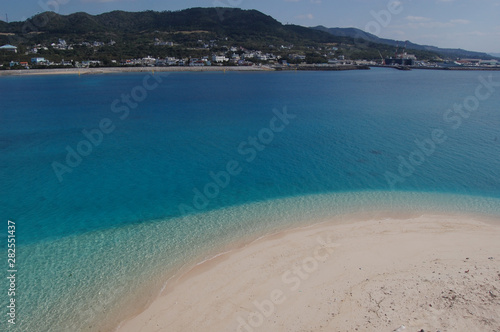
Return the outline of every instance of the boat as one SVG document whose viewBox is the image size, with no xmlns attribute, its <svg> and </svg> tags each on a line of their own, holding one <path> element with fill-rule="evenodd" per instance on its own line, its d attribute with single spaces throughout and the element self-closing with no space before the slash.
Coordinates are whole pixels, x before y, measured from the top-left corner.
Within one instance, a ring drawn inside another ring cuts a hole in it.
<svg viewBox="0 0 500 332">
<path fill-rule="evenodd" d="M 411 69 L 410 67 L 406 66 L 394 66 L 392 67 L 398 70 L 410 71 Z"/>
</svg>

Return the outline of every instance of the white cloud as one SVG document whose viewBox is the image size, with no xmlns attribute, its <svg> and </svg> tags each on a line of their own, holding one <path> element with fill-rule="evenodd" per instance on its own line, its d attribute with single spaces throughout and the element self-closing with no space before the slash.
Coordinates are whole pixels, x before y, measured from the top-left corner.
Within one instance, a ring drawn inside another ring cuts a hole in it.
<svg viewBox="0 0 500 332">
<path fill-rule="evenodd" d="M 469 31 L 471 32 L 467 32 L 464 34 L 471 36 L 477 36 L 481 37 L 486 36 L 489 34 L 479 31 Z"/>
<path fill-rule="evenodd" d="M 470 22 L 469 20 L 463 19 L 454 19 L 449 21 L 451 22 L 449 23 L 456 24 L 469 24 Z"/>
<path fill-rule="evenodd" d="M 414 22 L 423 22 L 430 21 L 431 19 L 426 17 L 416 16 L 408 16 L 405 18 L 409 21 Z"/>
<path fill-rule="evenodd" d="M 446 22 L 435 21 L 429 18 L 417 16 L 407 16 L 405 19 L 410 22 L 407 25 L 407 26 L 414 29 L 423 28 L 427 29 L 444 28 L 449 28 L 454 27 L 458 25 L 463 25 L 471 23 L 471 21 L 464 19 L 453 19 Z"/>
<path fill-rule="evenodd" d="M 424 35 L 415 36 L 415 38 L 420 39 L 424 39 L 422 40 L 429 39 L 433 39 L 438 40 L 436 39 L 441 39 L 443 36 L 435 34 L 422 34 Z"/>
<path fill-rule="evenodd" d="M 308 19 L 310 20 L 314 18 L 313 14 L 309 13 L 308 14 L 300 15 L 296 16 L 296 18 L 301 19 Z"/>
<path fill-rule="evenodd" d="M 310 0 L 309 2 L 313 4 L 321 4 L 322 2 L 322 0 Z M 299 2 L 302 0 L 282 0 L 285 2 Z"/>
<path fill-rule="evenodd" d="M 449 22 L 448 22 L 429 21 L 431 22 L 410 23 L 407 25 L 411 28 L 417 29 L 420 28 L 432 29 L 439 28 L 449 28 L 454 26 L 454 24 Z"/>
<path fill-rule="evenodd" d="M 394 35 L 401 36 L 403 36 L 407 34 L 404 31 L 400 30 L 394 30 L 390 32 Z"/>
<path fill-rule="evenodd" d="M 81 2 L 86 3 L 104 3 L 115 2 L 119 2 L 132 1 L 134 0 L 81 0 Z"/>
</svg>

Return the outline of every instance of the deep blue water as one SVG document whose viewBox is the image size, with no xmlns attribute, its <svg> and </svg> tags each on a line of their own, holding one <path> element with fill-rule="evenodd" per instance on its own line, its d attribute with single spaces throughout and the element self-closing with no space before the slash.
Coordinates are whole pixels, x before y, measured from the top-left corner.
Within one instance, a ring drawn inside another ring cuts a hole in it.
<svg viewBox="0 0 500 332">
<path fill-rule="evenodd" d="M 168 242 L 164 247 L 172 261 L 181 256 L 185 243 L 191 244 L 192 254 L 216 244 L 206 242 L 193 249 L 203 236 L 227 237 L 274 213 L 272 202 L 314 208 L 304 197 L 346 193 L 338 201 L 325 199 L 321 206 L 331 213 L 350 211 L 376 201 L 386 207 L 414 205 L 423 208 L 432 205 L 434 195 L 441 195 L 436 206 L 449 204 L 448 208 L 463 206 L 465 212 L 497 213 L 500 208 L 495 199 L 500 199 L 500 87 L 492 88 L 490 95 L 461 116 L 447 112 L 474 95 L 482 76 L 500 82 L 499 72 L 398 71 L 389 69 L 373 69 L 369 71 L 250 73 L 192 73 L 104 75 L 85 76 L 1 77 L 0 140 L 0 204 L 3 223 L 8 219 L 16 221 L 20 263 L 28 272 L 20 288 L 32 294 L 25 310 L 25 326 L 31 326 L 26 314 L 43 321 L 46 313 L 34 308 L 43 306 L 64 311 L 60 316 L 87 321 L 62 308 L 65 296 L 74 297 L 75 285 L 95 284 L 95 277 L 116 278 L 91 269 L 94 254 L 103 254 L 102 261 L 117 262 L 120 252 L 110 253 L 114 247 L 140 251 L 129 255 L 154 261 L 116 269 L 116 264 L 109 268 L 125 275 L 131 269 L 149 271 L 160 265 L 153 258 L 159 255 L 148 243 Z M 67 149 L 89 148 L 83 131 L 98 128 L 101 121 L 113 128 L 75 168 L 66 165 Z M 229 164 L 234 176 L 219 175 L 222 185 L 216 186 L 212 175 L 228 169 Z M 144 95 L 140 95 L 145 77 L 150 84 L 163 81 Z M 55 162 L 68 167 L 59 180 L 53 167 Z M 413 201 L 415 196 L 405 196 L 404 192 L 423 193 L 422 206 Z M 133 93 L 141 100 L 127 105 L 121 97 Z M 75 277 L 75 284 L 56 277 L 61 271 Z M 68 292 L 64 295 L 52 292 L 54 283 Z M 133 232 L 144 233 L 144 241 L 134 242 Z M 183 212 L 200 213 L 203 217 L 188 215 L 182 220 Z M 201 198 L 196 193 L 206 189 L 209 197 Z M 4 243 L 7 227 L 2 226 L 0 232 Z M 415 141 L 426 142 L 423 153 Z M 400 165 L 402 158 L 410 164 L 412 169 Z M 152 229 L 164 236 L 153 239 Z M 81 302 L 94 300 L 90 292 Z M 40 266 L 55 273 L 40 273 Z M 57 317 L 52 317 L 51 324 L 58 326 Z"/>
<path fill-rule="evenodd" d="M 365 190 L 391 190 L 385 176 L 387 171 L 397 173 L 399 155 L 407 158 L 417 147 L 413 141 L 430 138 L 433 129 L 443 129 L 449 138 L 409 177 L 394 187 L 398 190 L 446 192 L 500 197 L 500 95 L 497 91 L 455 130 L 442 119 L 445 111 L 474 93 L 479 77 L 489 74 L 477 72 L 416 71 L 401 73 L 397 71 L 375 69 L 370 71 L 293 73 L 247 73 L 169 74 L 123 121 L 110 109 L 113 101 L 142 83 L 144 75 L 17 77 L 0 79 L 2 98 L 0 141 L 2 171 L 1 202 L 5 218 L 16 219 L 23 234 L 22 243 L 29 243 L 108 227 L 178 216 L 180 204 L 192 203 L 194 187 L 202 190 L 211 179 L 208 173 L 222 171 L 230 160 L 239 161 L 243 169 L 204 210 L 275 198 L 317 193 Z M 63 174 L 63 183 L 59 182 L 51 165 L 54 161 L 64 163 L 67 145 L 75 149 L 84 137 L 81 130 L 97 128 L 102 118 L 109 118 L 117 128 L 71 172 Z M 251 154 L 241 155 L 238 151 L 239 144 L 269 125 L 274 109 L 285 109 L 296 116 L 251 163 L 245 161 Z"/>
</svg>

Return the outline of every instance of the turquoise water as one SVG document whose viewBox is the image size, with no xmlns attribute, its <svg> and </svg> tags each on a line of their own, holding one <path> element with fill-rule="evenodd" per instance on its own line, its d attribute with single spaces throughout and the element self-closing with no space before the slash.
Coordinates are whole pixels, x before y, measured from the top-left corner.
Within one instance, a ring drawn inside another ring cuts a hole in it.
<svg viewBox="0 0 500 332">
<path fill-rule="evenodd" d="M 463 117 L 446 111 L 475 94 L 481 76 L 500 83 L 499 72 L 400 71 L 375 68 L 369 71 L 276 73 L 200 73 L 142 74 L 81 76 L 1 77 L 2 106 L 0 112 L 1 211 L 5 226 L 0 229 L 2 245 L 6 246 L 7 219 L 16 221 L 18 276 L 18 322 L 12 331 L 97 331 L 98 322 L 120 320 L 117 303 L 123 308 L 140 307 L 163 286 L 168 272 L 216 253 L 238 238 L 258 236 L 310 220 L 317 221 L 347 213 L 376 210 L 464 212 L 500 215 L 500 86 Z M 109 133 L 93 136 L 100 144 L 92 144 L 82 132 L 100 127 Z M 68 149 L 83 152 L 73 165 L 66 164 Z M 119 101 L 126 94 L 135 95 L 137 100 Z M 54 165 L 70 171 L 56 174 Z"/>
</svg>

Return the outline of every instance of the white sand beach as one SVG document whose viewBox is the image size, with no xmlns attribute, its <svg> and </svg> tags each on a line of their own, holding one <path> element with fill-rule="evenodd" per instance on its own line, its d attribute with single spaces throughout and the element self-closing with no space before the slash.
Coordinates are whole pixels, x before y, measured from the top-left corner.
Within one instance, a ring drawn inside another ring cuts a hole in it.
<svg viewBox="0 0 500 332">
<path fill-rule="evenodd" d="M 201 264 L 169 283 L 161 295 L 144 311 L 122 323 L 119 332 L 185 331 L 242 331 L 433 331 L 500 331 L 500 223 L 478 217 L 427 214 L 422 216 L 395 218 L 374 218 L 342 224 L 326 222 L 306 228 L 294 229 L 257 240 L 245 246 Z"/>
<path fill-rule="evenodd" d="M 207 66 L 203 67 L 175 66 L 170 67 L 113 67 L 91 68 L 66 68 L 54 69 L 4 70 L 0 71 L 0 76 L 14 76 L 37 75 L 81 75 L 125 73 L 134 73 L 171 72 L 207 72 L 240 71 L 244 72 L 253 71 L 275 71 L 272 68 L 264 66 Z"/>
</svg>

